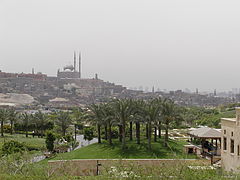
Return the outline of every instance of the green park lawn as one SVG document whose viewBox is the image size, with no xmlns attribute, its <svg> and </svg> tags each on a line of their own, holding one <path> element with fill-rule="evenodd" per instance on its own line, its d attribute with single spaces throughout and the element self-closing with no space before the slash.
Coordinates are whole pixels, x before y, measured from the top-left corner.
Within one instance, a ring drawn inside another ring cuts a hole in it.
<svg viewBox="0 0 240 180">
<path fill-rule="evenodd" d="M 169 140 L 169 148 L 163 146 L 163 140 L 156 142 L 152 142 L 152 150 L 150 151 L 147 150 L 147 139 L 142 140 L 140 145 L 137 145 L 135 141 L 127 141 L 127 149 L 123 151 L 121 149 L 121 143 L 116 140 L 113 141 L 114 145 L 110 146 L 105 140 L 102 144 L 93 144 L 76 150 L 68 153 L 60 154 L 50 160 L 61 160 L 82 159 L 157 159 L 155 158 L 162 159 L 192 159 L 197 157 L 194 155 L 188 155 L 183 152 L 183 145 L 187 143 L 183 141 Z"/>
<path fill-rule="evenodd" d="M 54 158 L 50 158 L 49 160 L 59 160 L 64 159 L 62 160 L 79 159 L 157 159 L 155 158 L 164 159 L 192 159 L 197 157 L 194 155 L 188 155 L 183 152 L 183 147 L 187 142 L 180 140 L 169 140 L 169 147 L 165 147 L 163 144 L 163 139 L 159 140 L 158 138 L 158 142 L 152 142 L 152 150 L 148 152 L 147 145 L 147 139 L 143 138 L 140 145 L 137 145 L 135 141 L 127 141 L 127 146 L 126 150 L 122 151 L 121 144 L 117 139 L 113 140 L 113 144 L 111 147 L 106 140 L 101 144 L 96 143 L 76 150 L 68 153 L 57 154 Z M 14 140 L 25 143 L 28 147 L 35 148 L 39 150 L 45 150 L 45 139 L 36 137 L 34 139 L 31 135 L 27 138 L 22 134 L 15 134 L 13 135 L 5 134 L 5 136 L 0 138 L 0 150 L 3 144 L 3 143 L 7 141 Z"/>
<path fill-rule="evenodd" d="M 8 134 L 4 134 L 4 137 L 0 137 L 0 150 L 2 147 L 3 143 L 8 141 L 13 140 L 24 143 L 29 147 L 35 149 L 42 150 L 46 149 L 45 146 L 45 140 L 44 138 L 40 138 L 36 137 L 34 138 L 31 136 L 30 135 L 27 139 L 24 134 L 16 134 L 12 135 Z"/>
</svg>

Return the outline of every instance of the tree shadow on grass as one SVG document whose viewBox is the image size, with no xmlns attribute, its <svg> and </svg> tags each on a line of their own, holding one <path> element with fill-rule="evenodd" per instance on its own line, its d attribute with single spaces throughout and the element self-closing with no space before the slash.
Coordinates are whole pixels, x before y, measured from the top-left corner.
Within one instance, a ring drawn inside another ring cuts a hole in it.
<svg viewBox="0 0 240 180">
<path fill-rule="evenodd" d="M 119 142 L 116 138 L 113 142 L 113 145 L 109 145 L 107 141 L 103 141 L 103 143 L 96 146 L 98 152 L 104 152 L 103 157 L 107 156 L 109 150 L 109 158 L 130 159 L 128 158 L 137 159 L 145 159 L 143 158 L 156 159 L 177 158 L 184 157 L 184 156 L 182 148 L 183 143 L 172 140 L 169 140 L 168 144 L 170 145 L 168 147 L 164 147 L 164 142 L 162 139 L 157 142 L 152 142 L 152 150 L 148 151 L 148 144 L 146 140 L 141 141 L 141 144 L 139 145 L 134 141 L 127 141 L 126 144 L 126 149 L 122 150 L 121 146 L 121 142 Z"/>
</svg>

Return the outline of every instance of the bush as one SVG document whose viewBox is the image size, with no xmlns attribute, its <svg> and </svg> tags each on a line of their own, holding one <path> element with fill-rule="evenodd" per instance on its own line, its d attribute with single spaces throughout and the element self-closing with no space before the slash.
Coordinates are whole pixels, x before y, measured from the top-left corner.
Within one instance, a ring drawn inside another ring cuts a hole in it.
<svg viewBox="0 0 240 180">
<path fill-rule="evenodd" d="M 74 139 L 72 135 L 70 134 L 68 134 L 62 137 L 69 143 L 73 141 L 74 141 Z"/>
<path fill-rule="evenodd" d="M 46 149 L 43 147 L 39 147 L 35 145 L 31 145 L 27 144 L 26 147 L 28 151 L 40 151 Z"/>
<path fill-rule="evenodd" d="M 88 127 L 84 129 L 84 139 L 90 141 L 93 139 L 94 135 L 94 133 L 93 128 Z"/>
<path fill-rule="evenodd" d="M 67 150 L 71 147 L 67 144 L 60 144 L 62 145 L 58 145 L 54 148 L 54 152 L 59 153 L 64 153 L 69 151 Z"/>
<path fill-rule="evenodd" d="M 111 134 L 113 139 L 114 139 L 118 138 L 119 134 L 118 129 L 117 127 L 113 127 L 111 130 Z"/>
<path fill-rule="evenodd" d="M 53 135 L 55 134 L 51 132 L 47 132 L 46 139 L 45 143 L 46 141 L 46 146 L 48 150 L 48 151 L 52 152 L 54 148 L 54 142 L 56 139 L 55 135 Z"/>
<path fill-rule="evenodd" d="M 5 142 L 2 147 L 2 153 L 3 155 L 7 155 L 15 153 L 21 153 L 27 150 L 26 145 L 17 141 L 11 140 L 12 141 Z"/>
<path fill-rule="evenodd" d="M 5 124 L 4 126 L 3 124 L 3 129 L 4 133 L 10 133 L 11 131 L 11 125 L 7 124 Z"/>
<path fill-rule="evenodd" d="M 74 149 L 78 147 L 79 146 L 79 142 L 75 141 L 72 143 L 72 148 Z"/>
</svg>

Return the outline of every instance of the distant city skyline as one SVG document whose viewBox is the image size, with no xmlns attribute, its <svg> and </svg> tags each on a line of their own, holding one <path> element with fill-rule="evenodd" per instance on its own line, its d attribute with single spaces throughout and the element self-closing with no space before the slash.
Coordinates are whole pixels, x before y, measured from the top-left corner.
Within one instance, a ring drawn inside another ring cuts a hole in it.
<svg viewBox="0 0 240 180">
<path fill-rule="evenodd" d="M 238 85 L 240 61 L 239 47 L 240 43 L 239 22 L 240 18 L 239 1 L 212 0 L 196 2 L 189 0 L 155 1 L 141 0 L 123 1 L 101 0 L 85 1 L 71 0 L 67 1 L 61 0 L 43 0 L 39 1 L 25 0 L 1 0 L 0 5 L 0 70 L 8 72 L 31 72 L 32 68 L 50 75 L 57 75 L 57 70 L 73 60 L 73 51 L 82 52 L 82 78 L 93 78 L 96 72 L 101 79 L 128 87 L 152 87 L 163 89 L 173 90 L 189 88 L 194 92 L 197 87 L 200 91 L 230 91 Z"/>
</svg>

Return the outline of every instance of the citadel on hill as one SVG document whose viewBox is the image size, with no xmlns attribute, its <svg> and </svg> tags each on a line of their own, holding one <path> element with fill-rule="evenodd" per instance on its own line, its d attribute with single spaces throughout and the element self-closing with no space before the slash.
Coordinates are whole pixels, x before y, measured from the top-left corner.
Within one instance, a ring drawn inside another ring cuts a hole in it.
<svg viewBox="0 0 240 180">
<path fill-rule="evenodd" d="M 106 97 L 117 97 L 127 89 L 120 85 L 116 85 L 113 83 L 106 82 L 98 78 L 97 73 L 94 78 L 90 78 L 84 79 L 81 76 L 81 57 L 79 54 L 78 65 L 78 71 L 77 68 L 77 61 L 75 52 L 74 54 L 74 60 L 73 65 L 69 65 L 62 68 L 64 69 L 59 69 L 56 77 L 51 77 L 41 73 L 35 73 L 33 69 L 31 74 L 20 73 L 22 74 L 12 73 L 0 72 L 0 93 L 5 93 L 26 94 L 30 95 L 34 98 L 36 102 L 49 106 L 77 106 L 82 104 L 86 104 L 93 103 L 97 101 L 100 101 Z"/>
<path fill-rule="evenodd" d="M 167 92 L 160 92 L 162 91 L 155 92 L 153 87 L 152 92 L 144 92 L 140 90 L 130 90 L 120 85 L 115 85 L 114 83 L 106 82 L 98 78 L 96 73 L 94 78 L 82 78 L 81 63 L 81 54 L 79 54 L 77 58 L 76 53 L 74 53 L 73 64 L 65 66 L 57 71 L 57 75 L 53 77 L 40 73 L 35 73 L 33 68 L 32 73 L 28 74 L 24 73 L 12 73 L 0 72 L 0 103 L 13 103 L 17 105 L 42 105 L 48 107 L 67 107 L 82 106 L 93 103 L 104 102 L 111 98 L 124 98 L 147 99 L 159 97 L 168 98 L 172 99 L 178 104 L 186 106 L 216 106 L 227 103 L 236 102 L 236 99 L 222 97 L 218 97 L 215 91 L 214 95 L 204 95 L 197 93 L 188 93 L 180 90 Z"/>
</svg>

